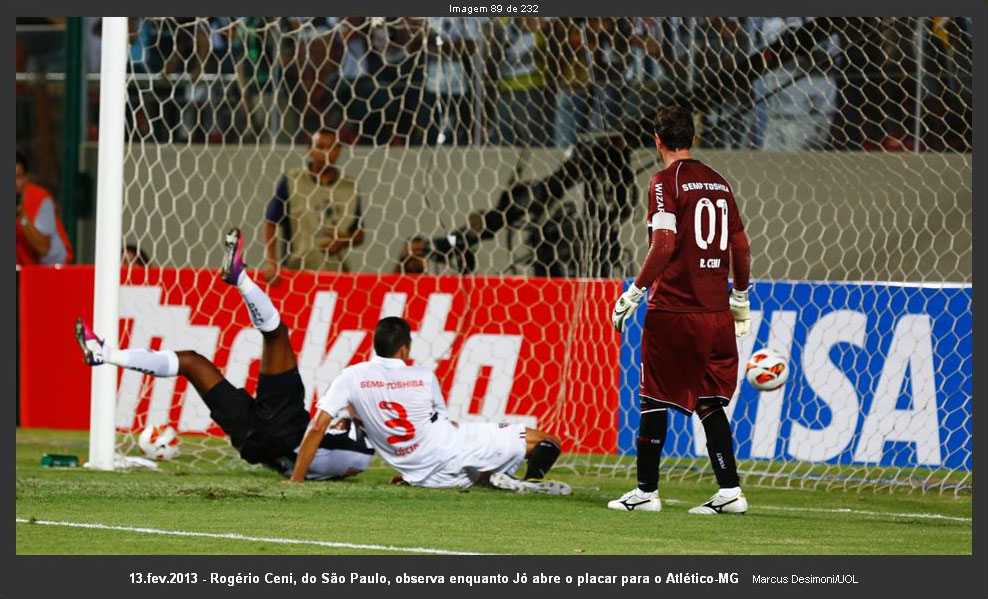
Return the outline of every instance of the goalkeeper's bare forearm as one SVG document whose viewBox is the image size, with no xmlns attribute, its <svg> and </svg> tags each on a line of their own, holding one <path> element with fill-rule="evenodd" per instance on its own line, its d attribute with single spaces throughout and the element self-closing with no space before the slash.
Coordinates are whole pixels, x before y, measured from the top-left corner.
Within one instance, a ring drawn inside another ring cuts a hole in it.
<svg viewBox="0 0 988 599">
<path fill-rule="evenodd" d="M 305 433 L 296 458 L 293 474 L 290 478 L 290 482 L 304 482 L 312 461 L 326 432 L 332 420 L 329 414 L 321 410 L 317 410 L 316 416 L 310 423 Z"/>
</svg>

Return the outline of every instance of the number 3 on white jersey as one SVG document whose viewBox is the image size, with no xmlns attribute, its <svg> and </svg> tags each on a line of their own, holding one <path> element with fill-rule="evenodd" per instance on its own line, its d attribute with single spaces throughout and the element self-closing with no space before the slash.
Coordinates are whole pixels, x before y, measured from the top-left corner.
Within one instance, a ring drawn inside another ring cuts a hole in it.
<svg viewBox="0 0 988 599">
<path fill-rule="evenodd" d="M 384 421 L 384 425 L 390 429 L 401 434 L 393 434 L 387 437 L 387 442 L 390 444 L 403 443 L 413 439 L 415 436 L 416 430 L 414 424 L 409 421 L 407 417 L 407 411 L 401 403 L 390 401 L 379 401 L 379 408 L 383 411 L 391 412 L 394 417 Z"/>
<path fill-rule="evenodd" d="M 716 221 L 718 208 L 721 215 L 719 248 L 722 252 L 727 249 L 728 235 L 728 204 L 726 199 L 716 199 L 716 210 L 713 202 L 707 198 L 701 198 L 697 204 L 694 215 L 694 229 L 697 246 L 702 250 L 706 250 L 713 241 L 717 231 Z M 706 236 L 702 232 L 702 225 L 705 213 L 708 226 Z"/>
</svg>

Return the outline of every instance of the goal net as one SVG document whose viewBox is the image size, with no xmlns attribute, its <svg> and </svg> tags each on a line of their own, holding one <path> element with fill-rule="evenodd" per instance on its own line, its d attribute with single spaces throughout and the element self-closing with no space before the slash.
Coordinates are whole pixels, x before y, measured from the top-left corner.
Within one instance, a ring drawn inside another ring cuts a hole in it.
<svg viewBox="0 0 988 599">
<path fill-rule="evenodd" d="M 243 228 L 248 265 L 268 290 L 290 331 L 310 404 L 347 365 L 370 357 L 372 327 L 381 316 L 402 315 L 413 325 L 413 360 L 436 370 L 453 419 L 526 423 L 565 438 L 562 466 L 583 474 L 633 477 L 642 312 L 622 338 L 610 326 L 611 305 L 638 270 L 647 248 L 644 187 L 659 165 L 650 133 L 656 108 L 675 103 L 693 107 L 698 135 L 695 154 L 732 181 L 753 247 L 752 334 L 737 341 L 743 370 L 729 412 L 745 485 L 968 491 L 971 478 L 971 122 L 971 26 L 966 20 L 949 18 L 512 18 L 492 14 L 467 18 L 279 18 L 223 17 L 131 19 L 122 243 L 130 249 L 120 292 L 121 346 L 194 350 L 214 361 L 233 385 L 255 391 L 262 344 L 235 291 L 217 282 L 225 231 Z M 183 437 L 175 467 L 224 468 L 240 463 L 197 393 L 186 382 L 125 371 L 120 377 L 116 416 L 119 451 L 136 452 L 136 436 L 147 426 L 172 424 Z M 711 473 L 699 421 L 673 414 L 663 460 L 664 477 L 702 477 Z M 742 379 L 748 355 L 765 346 L 788 355 L 792 373 L 782 390 L 759 393 Z"/>
</svg>

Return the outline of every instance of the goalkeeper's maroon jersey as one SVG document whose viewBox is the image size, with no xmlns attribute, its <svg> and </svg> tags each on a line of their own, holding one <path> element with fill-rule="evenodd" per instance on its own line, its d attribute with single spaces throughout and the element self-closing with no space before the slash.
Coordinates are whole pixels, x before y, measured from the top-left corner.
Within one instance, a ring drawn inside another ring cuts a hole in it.
<svg viewBox="0 0 988 599">
<path fill-rule="evenodd" d="M 729 289 L 730 237 L 744 228 L 731 187 L 718 172 L 697 160 L 688 159 L 678 161 L 653 176 L 649 185 L 647 222 L 650 242 L 654 215 L 663 212 L 674 214 L 676 224 L 675 249 L 659 281 L 654 285 L 648 301 L 648 308 L 676 312 L 711 312 L 729 309 Z"/>
</svg>

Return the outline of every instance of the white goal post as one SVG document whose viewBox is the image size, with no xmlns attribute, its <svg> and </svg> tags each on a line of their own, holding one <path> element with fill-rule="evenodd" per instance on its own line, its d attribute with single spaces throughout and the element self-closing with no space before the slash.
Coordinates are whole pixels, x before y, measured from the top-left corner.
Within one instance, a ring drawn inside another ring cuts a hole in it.
<svg viewBox="0 0 988 599">
<path fill-rule="evenodd" d="M 126 82 L 128 47 L 128 26 L 126 17 L 104 17 L 102 27 L 102 50 L 99 125 L 100 139 L 98 154 L 97 211 L 93 327 L 116 345 L 118 335 L 121 252 L 121 228 L 124 184 L 123 180 L 124 162 Z M 92 375 L 90 428 L 89 467 L 101 470 L 113 470 L 116 439 L 115 417 L 117 394 L 117 369 L 112 367 L 94 369 Z"/>
</svg>

